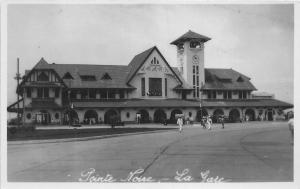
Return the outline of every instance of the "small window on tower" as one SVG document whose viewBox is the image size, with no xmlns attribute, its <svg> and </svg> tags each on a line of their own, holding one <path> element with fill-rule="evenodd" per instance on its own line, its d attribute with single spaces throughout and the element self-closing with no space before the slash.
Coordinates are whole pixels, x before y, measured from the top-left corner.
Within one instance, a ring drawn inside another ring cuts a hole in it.
<svg viewBox="0 0 300 189">
<path fill-rule="evenodd" d="M 177 47 L 178 50 L 184 50 L 184 46 L 181 42 L 181 44 L 178 44 Z"/>
<path fill-rule="evenodd" d="M 200 49 L 201 47 L 201 45 L 199 41 L 191 41 L 190 44 L 190 48 L 195 48 Z"/>
</svg>

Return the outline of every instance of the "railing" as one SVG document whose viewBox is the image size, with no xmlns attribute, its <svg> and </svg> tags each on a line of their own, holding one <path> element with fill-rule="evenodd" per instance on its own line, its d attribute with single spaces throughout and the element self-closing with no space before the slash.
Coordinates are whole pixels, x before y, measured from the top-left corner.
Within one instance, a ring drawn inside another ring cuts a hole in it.
<svg viewBox="0 0 300 189">
<path fill-rule="evenodd" d="M 55 100 L 55 98 L 32 98 L 32 101 L 35 102 L 46 102 L 44 101 L 50 102 L 54 102 Z"/>
</svg>

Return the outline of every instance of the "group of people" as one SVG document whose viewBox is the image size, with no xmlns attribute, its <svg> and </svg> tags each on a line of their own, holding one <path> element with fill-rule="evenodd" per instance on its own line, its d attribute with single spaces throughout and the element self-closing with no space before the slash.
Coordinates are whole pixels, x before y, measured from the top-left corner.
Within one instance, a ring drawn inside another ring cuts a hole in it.
<svg viewBox="0 0 300 189">
<path fill-rule="evenodd" d="M 202 126 L 204 130 L 205 129 L 211 130 L 212 126 L 212 119 L 210 115 L 207 116 L 203 117 L 202 116 L 201 123 Z M 182 132 L 183 123 L 183 119 L 182 117 L 178 117 L 177 122 L 177 123 L 179 127 L 179 132 Z M 219 119 L 219 123 L 221 123 L 222 127 L 223 130 L 225 128 L 225 124 L 224 122 L 225 118 L 222 114 L 218 119 Z"/>
</svg>

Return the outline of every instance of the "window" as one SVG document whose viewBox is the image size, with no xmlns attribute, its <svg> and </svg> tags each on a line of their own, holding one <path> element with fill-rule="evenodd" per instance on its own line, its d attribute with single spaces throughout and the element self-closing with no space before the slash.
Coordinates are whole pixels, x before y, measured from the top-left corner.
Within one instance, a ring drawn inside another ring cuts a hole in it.
<svg viewBox="0 0 300 189">
<path fill-rule="evenodd" d="M 38 98 L 42 98 L 43 96 L 43 88 L 38 88 L 37 91 L 37 96 Z"/>
<path fill-rule="evenodd" d="M 105 99 L 107 98 L 107 91 L 103 90 L 100 90 L 100 98 Z"/>
<path fill-rule="evenodd" d="M 239 91 L 239 99 L 246 99 L 247 97 L 247 91 Z"/>
<path fill-rule="evenodd" d="M 120 90 L 119 93 L 120 99 L 124 99 L 124 91 Z"/>
<path fill-rule="evenodd" d="M 59 98 L 59 94 L 60 90 L 59 88 L 55 88 L 55 98 Z"/>
<path fill-rule="evenodd" d="M 115 91 L 108 91 L 108 98 L 113 99 L 115 99 L 115 93 L 116 95 Z"/>
<path fill-rule="evenodd" d="M 81 80 L 84 81 L 96 81 L 96 77 L 93 75 L 80 75 Z"/>
<path fill-rule="evenodd" d="M 178 50 L 183 50 L 184 49 L 184 45 L 181 43 L 182 44 L 178 44 L 177 47 Z"/>
<path fill-rule="evenodd" d="M 215 99 L 216 99 L 216 91 L 212 91 L 212 98 Z"/>
<path fill-rule="evenodd" d="M 199 66 L 196 66 L 196 74 L 199 74 Z"/>
<path fill-rule="evenodd" d="M 65 73 L 62 79 L 73 79 L 72 75 L 68 72 L 66 73 Z"/>
<path fill-rule="evenodd" d="M 31 113 L 27 113 L 26 116 L 27 119 L 31 119 Z"/>
<path fill-rule="evenodd" d="M 151 64 L 158 65 L 159 63 L 159 62 L 156 58 L 155 56 L 151 61 Z"/>
<path fill-rule="evenodd" d="M 102 76 L 101 80 L 112 80 L 112 79 L 108 73 L 106 73 Z"/>
<path fill-rule="evenodd" d="M 142 89 L 141 93 L 142 91 L 142 96 L 145 96 L 145 78 L 141 78 L 141 91 Z"/>
<path fill-rule="evenodd" d="M 128 118 L 130 117 L 130 113 L 128 111 L 126 114 L 127 119 Z"/>
<path fill-rule="evenodd" d="M 45 72 L 42 72 L 38 75 L 37 80 L 38 81 L 49 81 L 49 79 L 48 75 L 45 74 Z"/>
<path fill-rule="evenodd" d="M 201 48 L 201 45 L 199 41 L 191 41 L 190 44 L 190 48 Z"/>
<path fill-rule="evenodd" d="M 195 75 L 193 75 L 193 85 L 195 85 Z"/>
<path fill-rule="evenodd" d="M 37 97 L 40 98 L 49 98 L 49 88 L 37 88 Z"/>
<path fill-rule="evenodd" d="M 232 99 L 232 91 L 228 91 L 228 99 Z"/>
<path fill-rule="evenodd" d="M 197 92 L 197 96 L 199 99 L 199 87 L 196 88 Z"/>
<path fill-rule="evenodd" d="M 238 77 L 237 81 L 239 82 L 243 82 L 244 81 L 242 77 L 240 77 L 242 76 Z"/>
<path fill-rule="evenodd" d="M 193 88 L 193 97 L 196 97 L 196 90 L 194 85 Z"/>
<path fill-rule="evenodd" d="M 55 113 L 55 119 L 59 119 L 59 113 Z"/>
<path fill-rule="evenodd" d="M 162 79 L 160 78 L 149 78 L 149 96 L 162 96 Z"/>
<path fill-rule="evenodd" d="M 207 95 L 208 99 L 216 99 L 216 93 L 218 92 L 214 91 L 207 91 Z"/>
<path fill-rule="evenodd" d="M 197 86 L 199 86 L 199 77 L 197 76 L 196 78 L 197 82 Z"/>
<path fill-rule="evenodd" d="M 168 90 L 167 85 L 167 78 L 165 78 L 165 96 L 167 96 L 167 88 Z"/>
<path fill-rule="evenodd" d="M 207 91 L 207 98 L 210 99 L 212 98 L 211 93 L 211 91 Z"/>
<path fill-rule="evenodd" d="M 89 89 L 89 98 L 94 99 L 96 98 L 96 89 Z"/>
<path fill-rule="evenodd" d="M 72 90 L 70 94 L 70 98 L 72 99 L 76 99 L 77 97 L 77 91 L 76 90 Z"/>
<path fill-rule="evenodd" d="M 195 66 L 193 66 L 193 74 L 195 74 Z"/>
<path fill-rule="evenodd" d="M 26 93 L 27 91 L 27 95 L 25 95 L 29 98 L 31 98 L 31 88 L 27 88 Z"/>
<path fill-rule="evenodd" d="M 88 91 L 86 90 L 82 90 L 80 91 L 81 95 L 81 99 L 87 99 L 88 95 Z"/>
<path fill-rule="evenodd" d="M 44 88 L 44 98 L 49 98 L 49 88 Z"/>
<path fill-rule="evenodd" d="M 246 99 L 247 97 L 247 91 L 243 91 L 243 99 Z"/>
</svg>

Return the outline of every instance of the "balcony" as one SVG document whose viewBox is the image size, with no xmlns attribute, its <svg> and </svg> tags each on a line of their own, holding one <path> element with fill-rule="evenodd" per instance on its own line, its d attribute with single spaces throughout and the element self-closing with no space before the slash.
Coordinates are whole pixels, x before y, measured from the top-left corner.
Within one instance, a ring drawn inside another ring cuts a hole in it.
<svg viewBox="0 0 300 189">
<path fill-rule="evenodd" d="M 32 102 L 54 102 L 55 100 L 55 98 L 32 98 Z"/>
</svg>

